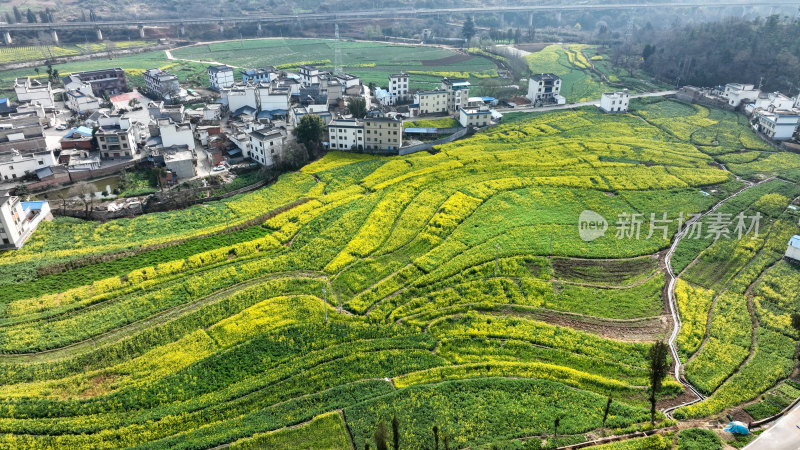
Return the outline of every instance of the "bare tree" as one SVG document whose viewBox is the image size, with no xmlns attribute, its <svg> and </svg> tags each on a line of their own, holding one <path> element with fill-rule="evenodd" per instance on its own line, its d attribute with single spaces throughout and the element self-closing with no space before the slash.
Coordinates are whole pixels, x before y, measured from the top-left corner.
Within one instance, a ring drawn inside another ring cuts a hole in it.
<svg viewBox="0 0 800 450">
<path fill-rule="evenodd" d="M 85 217 L 88 221 L 92 209 L 95 198 L 95 194 L 98 190 L 96 186 L 91 183 L 77 185 L 69 190 L 68 196 L 73 197 L 78 197 L 84 206 L 85 213 Z"/>
</svg>

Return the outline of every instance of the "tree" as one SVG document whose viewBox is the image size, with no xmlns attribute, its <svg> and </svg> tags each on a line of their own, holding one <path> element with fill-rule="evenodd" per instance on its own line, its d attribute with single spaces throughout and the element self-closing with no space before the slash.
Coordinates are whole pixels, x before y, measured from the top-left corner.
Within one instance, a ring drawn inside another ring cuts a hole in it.
<svg viewBox="0 0 800 450">
<path fill-rule="evenodd" d="M 14 194 L 19 197 L 24 197 L 30 194 L 30 191 L 27 186 L 28 185 L 20 184 L 14 188 Z"/>
<path fill-rule="evenodd" d="M 432 428 L 433 433 L 435 442 L 435 449 L 438 450 L 439 446 L 439 431 L 438 426 L 434 425 Z"/>
<path fill-rule="evenodd" d="M 387 439 L 388 430 L 384 422 L 380 421 L 378 424 L 377 429 L 374 435 L 374 438 L 377 450 L 388 450 Z"/>
<path fill-rule="evenodd" d="M 792 313 L 791 316 L 791 324 L 793 328 L 799 332 L 800 332 L 800 313 Z"/>
<path fill-rule="evenodd" d="M 553 437 L 554 443 L 557 439 L 558 433 L 558 429 L 560 422 L 560 416 L 558 416 L 555 418 L 554 425 L 554 439 Z"/>
<path fill-rule="evenodd" d="M 657 341 L 651 347 L 648 352 L 649 372 L 649 383 L 650 381 L 649 397 L 651 408 L 651 425 L 655 423 L 656 400 L 657 394 L 661 388 L 663 379 L 666 377 L 668 370 L 667 356 L 668 352 L 668 345 L 662 341 Z"/>
<path fill-rule="evenodd" d="M 95 197 L 95 192 L 97 192 L 97 188 L 94 184 L 88 183 L 90 184 L 83 184 L 75 186 L 69 190 L 69 197 L 76 197 L 83 203 L 85 210 L 85 218 L 90 220 L 90 214 Z"/>
<path fill-rule="evenodd" d="M 449 438 L 446 434 L 445 436 L 444 434 L 443 439 L 444 450 L 449 450 Z"/>
<path fill-rule="evenodd" d="M 48 19 L 47 12 L 43 10 L 39 12 L 39 18 L 41 23 L 48 23 Z"/>
<path fill-rule="evenodd" d="M 400 441 L 399 432 L 399 421 L 396 416 L 393 416 L 392 421 L 393 442 L 394 450 L 399 450 L 399 439 Z"/>
<path fill-rule="evenodd" d="M 7 12 L 5 14 L 5 19 L 6 23 L 11 24 L 15 23 L 15 21 L 13 17 Z"/>
<path fill-rule="evenodd" d="M 462 35 L 465 40 L 469 41 L 475 36 L 476 32 L 474 23 L 471 17 L 468 17 L 463 26 L 462 31 Z"/>
<path fill-rule="evenodd" d="M 66 211 L 67 201 L 70 197 L 69 191 L 62 189 L 56 192 L 56 198 L 60 200 L 62 205 L 62 211 Z"/>
<path fill-rule="evenodd" d="M 299 123 L 293 132 L 296 137 L 298 142 L 306 146 L 309 152 L 313 152 L 318 148 L 323 136 L 325 125 L 323 121 L 319 116 L 312 114 L 307 114 L 302 117 Z"/>
<path fill-rule="evenodd" d="M 37 76 L 40 74 L 40 69 L 37 67 L 35 67 L 34 70 Z"/>
<path fill-rule="evenodd" d="M 27 22 L 30 23 L 37 23 L 37 19 L 35 13 L 32 12 L 30 8 L 29 8 L 26 13 Z"/>
<path fill-rule="evenodd" d="M 362 97 L 352 97 L 347 100 L 347 106 L 350 112 L 354 118 L 363 118 L 366 114 L 366 100 Z"/>
<path fill-rule="evenodd" d="M 22 21 L 22 14 L 16 5 L 13 8 L 13 13 L 15 21 L 16 22 L 18 23 Z"/>
</svg>

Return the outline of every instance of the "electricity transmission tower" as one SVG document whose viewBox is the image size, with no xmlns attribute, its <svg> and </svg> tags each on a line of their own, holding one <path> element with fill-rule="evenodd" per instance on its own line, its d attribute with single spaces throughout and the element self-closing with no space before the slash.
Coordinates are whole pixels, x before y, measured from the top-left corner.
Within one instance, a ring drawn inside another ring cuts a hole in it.
<svg viewBox="0 0 800 450">
<path fill-rule="evenodd" d="M 339 28 L 338 23 L 335 26 L 335 44 L 334 67 L 334 73 L 339 74 L 343 72 L 341 62 L 341 50 Z"/>
</svg>

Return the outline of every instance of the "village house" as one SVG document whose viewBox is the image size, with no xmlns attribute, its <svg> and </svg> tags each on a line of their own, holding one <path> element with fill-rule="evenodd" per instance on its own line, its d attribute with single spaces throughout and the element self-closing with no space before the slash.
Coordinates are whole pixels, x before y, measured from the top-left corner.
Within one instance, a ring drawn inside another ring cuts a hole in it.
<svg viewBox="0 0 800 450">
<path fill-rule="evenodd" d="M 101 158 L 112 159 L 132 158 L 137 150 L 136 127 L 131 123 L 130 119 L 122 117 L 118 115 L 103 117 L 99 118 L 99 127 L 95 133 Z"/>
<path fill-rule="evenodd" d="M 55 104 L 50 81 L 43 83 L 38 80 L 27 77 L 15 78 L 14 90 L 19 102 L 24 103 L 38 104 L 45 108 L 52 108 Z"/>
<path fill-rule="evenodd" d="M 249 151 L 247 156 L 261 165 L 267 167 L 272 167 L 276 165 L 283 156 L 283 146 L 285 135 L 283 131 L 279 129 L 265 129 L 254 130 L 249 133 Z"/>
<path fill-rule="evenodd" d="M 409 75 L 401 72 L 401 73 L 389 75 L 389 83 L 388 90 L 390 94 L 394 96 L 397 102 L 401 103 L 410 100 L 409 91 Z"/>
<path fill-rule="evenodd" d="M 78 90 L 83 83 L 90 83 L 93 95 L 100 98 L 114 95 L 124 93 L 129 91 L 124 70 L 120 68 L 112 68 L 98 70 L 72 73 L 63 78 L 63 82 L 65 90 Z"/>
<path fill-rule="evenodd" d="M 49 202 L 45 201 L 23 202 L 16 196 L 4 195 L 0 197 L 0 248 L 18 249 L 22 247 L 27 239 L 39 225 L 42 220 L 52 220 L 52 215 L 50 212 Z"/>
<path fill-rule="evenodd" d="M 395 119 L 383 118 L 367 118 L 364 122 L 364 132 L 365 136 L 364 147 L 367 150 L 390 151 L 395 151 L 402 147 L 403 126 L 401 121 Z"/>
<path fill-rule="evenodd" d="M 426 91 L 419 91 L 415 94 L 414 103 L 418 105 L 419 114 L 423 115 L 432 114 L 446 114 L 447 112 L 448 99 L 449 95 L 448 91 L 441 89 L 436 90 Z"/>
<path fill-rule="evenodd" d="M 177 100 L 180 95 L 180 85 L 178 77 L 163 70 L 156 68 L 152 68 L 145 71 L 143 75 L 146 90 L 151 98 L 161 99 L 167 101 Z"/>
<path fill-rule="evenodd" d="M 193 131 L 190 123 L 177 123 L 168 118 L 163 118 L 158 120 L 158 125 L 159 135 L 161 139 L 161 147 L 185 146 L 189 150 L 193 151 L 195 148 L 195 140 Z"/>
<path fill-rule="evenodd" d="M 469 81 L 445 78 L 444 78 L 442 80 L 440 89 L 447 91 L 447 108 L 448 112 L 456 113 L 462 106 L 466 106 L 468 102 L 470 85 Z"/>
<path fill-rule="evenodd" d="M 165 152 L 163 156 L 166 168 L 171 172 L 179 179 L 186 179 L 194 177 L 196 175 L 195 162 L 195 154 L 190 150 L 184 150 L 182 149 L 177 151 Z"/>
<path fill-rule="evenodd" d="M 329 148 L 333 150 L 340 150 L 363 149 L 365 144 L 364 139 L 364 123 L 356 119 L 335 119 L 328 124 L 329 142 Z"/>
<path fill-rule="evenodd" d="M 68 109 L 78 114 L 90 113 L 100 109 L 100 100 L 94 96 L 90 83 L 83 83 L 76 89 L 71 89 L 66 91 L 66 105 Z"/>
<path fill-rule="evenodd" d="M 771 139 L 778 141 L 782 141 L 791 139 L 796 131 L 800 120 L 800 111 L 794 110 L 782 110 L 771 108 L 767 110 L 756 110 L 753 117 L 754 129 L 764 134 Z"/>
<path fill-rule="evenodd" d="M 256 84 L 264 82 L 265 83 L 269 83 L 277 74 L 277 70 L 273 67 L 267 67 L 269 68 L 247 69 L 241 69 L 240 73 L 242 77 L 242 82 L 244 83 L 251 82 Z"/>
<path fill-rule="evenodd" d="M 300 65 L 298 68 L 298 72 L 300 76 L 300 80 L 303 85 L 309 85 L 319 83 L 320 70 L 313 66 L 309 65 Z"/>
<path fill-rule="evenodd" d="M 477 108 L 459 108 L 459 122 L 462 127 L 473 127 L 477 128 L 486 126 L 491 123 L 491 113 L 488 107 L 481 107 Z"/>
<path fill-rule="evenodd" d="M 725 86 L 721 96 L 727 100 L 730 107 L 736 108 L 742 103 L 754 102 L 758 97 L 761 91 L 751 84 L 729 83 L 725 85 Z"/>
<path fill-rule="evenodd" d="M 4 118 L 0 130 L 0 153 L 12 151 L 29 152 L 43 150 L 47 148 L 46 140 L 44 136 L 42 127 L 38 116 L 34 114 L 29 113 L 12 117 Z"/>
<path fill-rule="evenodd" d="M 221 102 L 226 105 L 233 115 L 240 113 L 243 108 L 250 108 L 253 112 L 258 111 L 258 98 L 256 94 L 256 85 L 252 83 L 238 83 L 226 88 L 221 88 Z"/>
<path fill-rule="evenodd" d="M 527 98 L 534 104 L 565 104 L 566 101 L 564 97 L 559 94 L 562 86 L 562 80 L 557 75 L 550 73 L 535 74 L 529 78 L 528 93 Z"/>
<path fill-rule="evenodd" d="M 210 88 L 213 90 L 219 91 L 224 88 L 229 88 L 235 84 L 233 68 L 226 65 L 216 65 L 207 67 L 207 73 L 209 80 Z"/>
<path fill-rule="evenodd" d="M 606 113 L 617 112 L 627 112 L 630 100 L 630 96 L 627 89 L 617 92 L 603 93 L 601 96 L 600 109 Z"/>
<path fill-rule="evenodd" d="M 93 130 L 90 128 L 83 126 L 73 128 L 64 135 L 60 141 L 60 146 L 62 150 L 61 154 L 59 156 L 59 162 L 65 165 L 67 161 L 62 161 L 62 157 L 66 154 L 64 152 L 71 149 L 82 150 L 88 152 L 92 150 Z"/>
<path fill-rule="evenodd" d="M 13 181 L 35 173 L 40 168 L 52 166 L 57 164 L 53 151 L 44 148 L 33 150 L 20 150 L 12 149 L 0 153 L 0 179 L 3 181 Z"/>
</svg>

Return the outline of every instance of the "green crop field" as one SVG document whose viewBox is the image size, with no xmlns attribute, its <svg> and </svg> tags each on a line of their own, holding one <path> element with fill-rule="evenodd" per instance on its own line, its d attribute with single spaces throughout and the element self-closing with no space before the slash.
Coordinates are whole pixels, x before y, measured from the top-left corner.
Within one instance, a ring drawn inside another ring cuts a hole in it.
<svg viewBox="0 0 800 450">
<path fill-rule="evenodd" d="M 423 89 L 438 86 L 440 77 L 496 76 L 495 64 L 485 57 L 462 54 L 445 48 L 364 42 L 354 42 L 342 41 L 340 45 L 342 69 L 359 76 L 365 84 L 372 82 L 379 86 L 387 86 L 388 74 L 406 70 L 411 75 L 412 89 Z M 224 42 L 180 48 L 172 52 L 174 57 L 192 60 L 217 61 L 234 66 L 252 68 L 268 66 L 291 69 L 301 64 L 316 64 L 325 69 L 332 70 L 335 57 L 335 41 L 316 39 L 279 39 L 275 38 Z"/>
<path fill-rule="evenodd" d="M 602 115 L 594 107 L 509 116 L 507 122 L 428 152 L 391 157 L 333 152 L 264 188 L 203 206 L 99 223 L 60 218 L 42 224 L 22 249 L 0 255 L 0 448 L 211 448 L 229 444 L 234 448 L 366 448 L 383 422 L 391 443 L 396 417 L 400 448 L 533 448 L 582 442 L 602 434 L 623 434 L 650 428 L 647 387 L 649 344 L 672 333 L 666 296 L 665 254 L 681 220 L 723 201 L 716 213 L 764 217 L 757 236 L 746 233 L 742 239 L 683 238 L 671 263 L 680 276 L 675 299 L 684 324 L 677 345 L 688 379 L 707 395 L 706 400 L 675 410 L 675 419 L 720 416 L 746 403 L 754 416 L 763 416 L 788 401 L 798 387 L 783 382 L 793 371 L 798 334 L 791 326 L 790 313 L 799 309 L 800 269 L 780 259 L 800 216 L 791 205 L 800 195 L 789 166 L 759 166 L 761 159 L 742 159 L 736 171 L 718 165 L 720 158 L 747 151 L 784 155 L 762 146 L 738 116 L 661 99 L 632 102 L 631 114 Z M 688 448 L 713 438 L 706 433 L 691 431 L 612 444 L 605 448 L 669 448 L 674 439 Z M 579 216 L 590 209 L 607 221 L 607 229 L 591 240 L 582 239 Z M 659 408 L 685 401 L 684 387 L 669 376 L 658 395 Z M 633 230 L 625 218 L 642 217 L 641 229 Z M 658 412 L 656 428 L 674 423 Z M 649 228 L 653 216 L 663 220 L 661 229 Z M 751 184 L 775 173 L 778 177 L 759 184 Z"/>
</svg>

